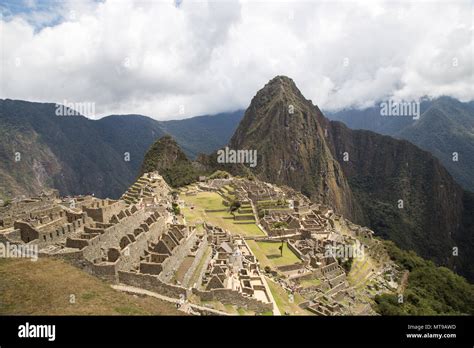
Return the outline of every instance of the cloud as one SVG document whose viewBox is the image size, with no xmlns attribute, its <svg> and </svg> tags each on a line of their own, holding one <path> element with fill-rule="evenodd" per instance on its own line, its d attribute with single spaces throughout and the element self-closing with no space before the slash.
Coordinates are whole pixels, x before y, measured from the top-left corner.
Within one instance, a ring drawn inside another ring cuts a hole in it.
<svg viewBox="0 0 474 348">
<path fill-rule="evenodd" d="M 159 119 L 182 118 L 197 115 L 246 108 L 254 94 L 273 76 L 284 74 L 293 78 L 306 97 L 326 110 L 353 106 L 362 107 L 391 96 L 408 99 L 430 96 L 449 95 L 464 100 L 474 99 L 474 90 L 472 2 L 468 1 L 408 2 L 378 1 L 372 2 L 352 1 L 330 2 L 229 1 L 223 2 L 189 1 L 80 1 L 74 0 L 35 10 L 35 1 L 23 12 L 17 8 L 1 20 L 1 84 L 0 97 L 49 102 L 95 102 L 96 117 L 114 113 L 140 113 Z"/>
</svg>

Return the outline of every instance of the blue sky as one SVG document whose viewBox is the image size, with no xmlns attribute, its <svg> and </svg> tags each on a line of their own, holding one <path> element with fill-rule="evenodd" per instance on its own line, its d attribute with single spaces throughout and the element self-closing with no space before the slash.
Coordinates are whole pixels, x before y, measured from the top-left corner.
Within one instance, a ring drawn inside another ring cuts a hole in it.
<svg viewBox="0 0 474 348">
<path fill-rule="evenodd" d="M 53 0 L 45 0 L 41 1 L 33 0 L 2 0 L 0 5 L 3 17 L 6 20 L 10 20 L 16 16 L 20 16 L 26 20 L 38 30 L 44 27 L 58 25 L 62 19 L 60 13 L 56 11 L 62 6 L 61 1 Z M 39 15 L 43 15 L 44 21 L 39 19 Z"/>
</svg>

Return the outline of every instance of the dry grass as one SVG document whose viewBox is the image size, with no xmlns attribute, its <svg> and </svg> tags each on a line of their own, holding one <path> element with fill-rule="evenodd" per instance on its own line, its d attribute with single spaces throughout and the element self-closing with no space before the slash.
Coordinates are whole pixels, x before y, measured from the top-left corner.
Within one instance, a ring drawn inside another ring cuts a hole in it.
<svg viewBox="0 0 474 348">
<path fill-rule="evenodd" d="M 27 315 L 184 315 L 184 313 L 177 310 L 173 304 L 150 297 L 141 297 L 117 291 L 111 288 L 109 284 L 61 260 L 42 258 L 35 262 L 24 259 L 0 259 L 0 315 L 12 314 Z M 71 303 L 71 298 L 75 298 L 75 303 Z"/>
</svg>

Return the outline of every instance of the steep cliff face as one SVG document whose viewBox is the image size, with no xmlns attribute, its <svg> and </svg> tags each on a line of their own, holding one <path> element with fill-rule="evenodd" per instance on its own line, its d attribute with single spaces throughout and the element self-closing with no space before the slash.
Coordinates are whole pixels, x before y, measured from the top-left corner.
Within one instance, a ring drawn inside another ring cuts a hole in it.
<svg viewBox="0 0 474 348">
<path fill-rule="evenodd" d="M 337 211 L 347 216 L 358 216 L 360 211 L 354 201 L 351 190 L 345 178 L 338 162 L 334 159 L 326 141 L 327 131 L 318 123 L 318 118 L 322 117 L 319 110 L 309 101 L 305 99 L 292 80 L 283 76 L 277 76 L 261 89 L 252 100 L 250 105 L 229 144 L 230 149 L 241 150 L 256 150 L 258 158 L 257 165 L 250 170 L 263 180 L 279 184 L 286 184 L 302 192 L 316 200 L 329 204 Z"/>
<path fill-rule="evenodd" d="M 0 199 L 6 200 L 16 195 L 24 195 L 28 196 L 32 193 L 38 193 L 47 188 L 53 186 L 53 178 L 61 172 L 62 168 L 61 164 L 59 160 L 47 145 L 43 143 L 37 133 L 27 125 L 19 129 L 15 125 L 4 122 L 0 123 Z"/>
<path fill-rule="evenodd" d="M 456 244 L 454 236 L 462 223 L 463 207 L 463 191 L 437 159 L 427 152 L 408 142 L 377 134 L 370 131 L 351 130 L 339 122 L 330 122 L 330 139 L 331 149 L 339 162 L 359 203 L 363 207 L 364 217 L 362 222 L 372 227 L 379 235 L 392 240 L 405 248 L 415 250 L 422 256 L 434 260 L 438 263 L 453 266 L 457 259 L 453 257 L 453 248 Z M 343 153 L 347 154 L 347 161 L 343 161 Z"/>
<path fill-rule="evenodd" d="M 462 102 L 450 97 L 444 96 L 431 100 L 425 99 L 420 102 L 420 118 L 416 120 L 411 117 L 381 117 L 381 106 L 379 105 L 360 110 L 356 109 L 348 109 L 326 114 L 330 119 L 342 122 L 350 128 L 367 130 L 401 139 L 404 139 L 429 152 L 439 159 L 443 165 L 460 185 L 466 190 L 474 192 L 474 144 L 474 102 Z M 458 158 L 453 159 L 453 153 L 457 153 Z"/>
</svg>

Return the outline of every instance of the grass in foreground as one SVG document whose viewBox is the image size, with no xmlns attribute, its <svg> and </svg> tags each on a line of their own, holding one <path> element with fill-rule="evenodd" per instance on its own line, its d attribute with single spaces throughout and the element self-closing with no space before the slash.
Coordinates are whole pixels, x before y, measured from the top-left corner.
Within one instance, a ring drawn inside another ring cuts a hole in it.
<svg viewBox="0 0 474 348">
<path fill-rule="evenodd" d="M 138 296 L 125 293 L 112 289 L 109 284 L 61 260 L 42 258 L 35 262 L 24 259 L 0 259 L 0 315 L 16 314 L 21 315 L 184 315 L 184 313 L 177 310 L 173 304 L 155 298 Z M 75 303 L 71 303 L 71 299 L 75 299 Z"/>
</svg>

